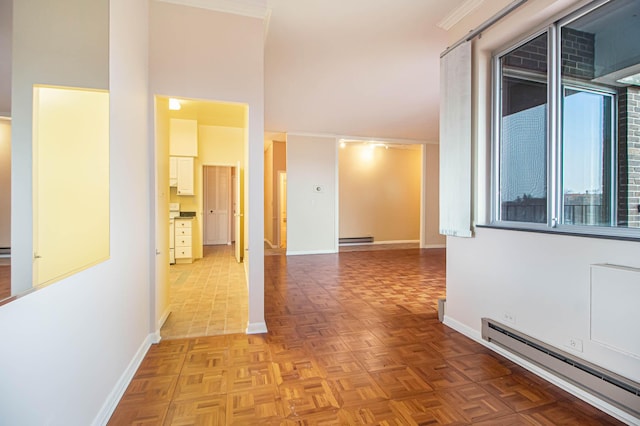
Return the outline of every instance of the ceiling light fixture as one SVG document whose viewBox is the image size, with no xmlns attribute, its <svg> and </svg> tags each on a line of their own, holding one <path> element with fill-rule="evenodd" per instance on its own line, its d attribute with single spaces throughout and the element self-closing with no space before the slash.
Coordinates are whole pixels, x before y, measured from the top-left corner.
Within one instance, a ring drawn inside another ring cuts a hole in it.
<svg viewBox="0 0 640 426">
<path fill-rule="evenodd" d="M 176 111 L 181 109 L 181 105 L 179 100 L 174 98 L 170 98 L 169 101 L 169 110 L 173 110 Z"/>
</svg>

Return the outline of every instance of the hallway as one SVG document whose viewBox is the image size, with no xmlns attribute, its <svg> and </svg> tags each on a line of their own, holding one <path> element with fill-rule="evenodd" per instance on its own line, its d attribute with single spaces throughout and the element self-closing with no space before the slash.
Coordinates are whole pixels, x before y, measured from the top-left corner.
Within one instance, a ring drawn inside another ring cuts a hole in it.
<svg viewBox="0 0 640 426">
<path fill-rule="evenodd" d="M 244 264 L 235 262 L 233 245 L 218 245 L 214 246 L 204 246 L 204 257 L 191 264 L 178 264 L 170 266 L 170 287 L 171 313 L 161 330 L 162 339 L 207 336 L 245 332 L 248 313 L 248 294 L 245 275 Z"/>
</svg>

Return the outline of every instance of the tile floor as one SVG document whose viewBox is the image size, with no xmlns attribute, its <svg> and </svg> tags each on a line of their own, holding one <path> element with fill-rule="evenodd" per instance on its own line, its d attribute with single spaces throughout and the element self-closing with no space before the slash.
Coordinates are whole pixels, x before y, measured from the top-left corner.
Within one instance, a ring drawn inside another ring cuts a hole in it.
<svg viewBox="0 0 640 426">
<path fill-rule="evenodd" d="M 234 255 L 234 245 L 204 246 L 204 257 L 191 264 L 178 264 L 170 266 L 170 287 L 171 313 L 161 330 L 161 337 L 165 339 L 218 335 L 245 332 L 248 313 L 248 295 L 245 275 L 244 264 L 236 262 Z"/>
</svg>

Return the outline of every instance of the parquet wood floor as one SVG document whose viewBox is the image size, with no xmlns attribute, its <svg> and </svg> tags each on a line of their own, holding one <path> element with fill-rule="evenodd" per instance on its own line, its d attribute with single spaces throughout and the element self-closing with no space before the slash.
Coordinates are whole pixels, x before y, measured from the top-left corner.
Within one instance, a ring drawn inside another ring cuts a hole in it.
<svg viewBox="0 0 640 426">
<path fill-rule="evenodd" d="M 11 271 L 10 260 L 5 258 L 0 258 L 0 300 L 4 299 L 11 296 Z"/>
<path fill-rule="evenodd" d="M 445 254 L 443 250 L 410 249 L 292 257 L 270 256 L 265 259 L 265 304 L 269 333 L 264 335 L 226 335 L 164 341 L 152 346 L 112 417 L 109 425 L 364 425 L 615 425 L 619 422 L 438 322 L 436 309 L 438 297 L 444 296 Z"/>
</svg>

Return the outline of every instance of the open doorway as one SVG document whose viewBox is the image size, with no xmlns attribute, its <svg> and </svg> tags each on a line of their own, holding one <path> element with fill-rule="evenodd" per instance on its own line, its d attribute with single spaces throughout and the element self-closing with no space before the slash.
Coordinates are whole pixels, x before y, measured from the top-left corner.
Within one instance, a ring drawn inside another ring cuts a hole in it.
<svg viewBox="0 0 640 426">
<path fill-rule="evenodd" d="M 286 232 L 286 173 L 287 167 L 286 140 L 286 135 L 279 133 L 265 133 L 264 158 L 264 235 L 265 249 L 270 252 L 280 253 L 285 248 L 287 243 Z"/>
<path fill-rule="evenodd" d="M 238 253 L 244 253 L 244 192 L 242 188 L 246 171 L 246 155 L 248 136 L 248 105 L 187 99 L 156 96 L 155 130 L 157 191 L 156 204 L 156 313 L 164 312 L 157 320 L 163 338 L 174 338 L 245 332 L 248 321 L 248 291 L 244 264 Z M 178 216 L 171 216 L 175 223 L 188 224 L 187 228 L 175 226 L 174 233 L 179 229 L 186 235 L 174 239 L 175 245 L 188 243 L 192 257 L 169 266 L 170 238 L 170 206 L 178 206 Z"/>
</svg>

